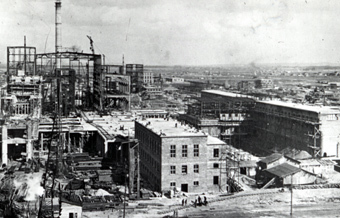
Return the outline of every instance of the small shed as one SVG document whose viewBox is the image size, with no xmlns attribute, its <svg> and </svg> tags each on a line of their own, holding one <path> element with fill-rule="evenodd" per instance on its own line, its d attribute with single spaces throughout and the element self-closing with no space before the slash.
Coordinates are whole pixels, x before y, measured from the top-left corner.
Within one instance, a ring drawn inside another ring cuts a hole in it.
<svg viewBox="0 0 340 218">
<path fill-rule="evenodd" d="M 82 217 L 82 204 L 79 202 L 74 202 L 68 201 L 64 199 L 61 202 L 61 211 L 60 218 L 78 218 Z"/>
<path fill-rule="evenodd" d="M 281 164 L 285 162 L 285 159 L 283 155 L 278 153 L 274 153 L 262 159 L 257 163 L 259 167 L 259 170 L 269 169 L 270 168 Z"/>
<path fill-rule="evenodd" d="M 257 163 L 256 160 L 242 160 L 239 162 L 240 172 L 240 173 L 251 177 L 251 176 L 255 176 L 256 172 Z"/>
<path fill-rule="evenodd" d="M 98 177 L 98 181 L 103 182 L 112 182 L 112 174 L 111 170 L 97 170 L 96 172 Z"/>
<path fill-rule="evenodd" d="M 267 169 L 262 172 L 264 185 L 265 184 L 269 182 L 269 181 L 274 180 L 273 185 L 276 187 L 282 187 L 284 186 L 293 184 L 294 185 L 307 184 L 311 184 L 315 182 L 316 178 L 316 174 L 311 173 L 294 166 L 291 165 L 287 163 L 283 163 L 283 164 L 278 165 L 269 169 Z"/>
</svg>

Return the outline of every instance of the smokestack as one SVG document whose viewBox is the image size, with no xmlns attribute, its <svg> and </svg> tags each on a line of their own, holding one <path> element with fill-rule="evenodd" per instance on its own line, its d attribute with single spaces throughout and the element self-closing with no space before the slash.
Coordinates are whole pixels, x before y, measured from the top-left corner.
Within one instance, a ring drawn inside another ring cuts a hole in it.
<svg viewBox="0 0 340 218">
<path fill-rule="evenodd" d="M 62 47 L 61 34 L 61 0 L 56 0 L 55 5 L 55 50 L 56 54 L 61 52 Z M 57 66 L 57 68 L 60 68 L 60 60 L 56 60 Z"/>
</svg>

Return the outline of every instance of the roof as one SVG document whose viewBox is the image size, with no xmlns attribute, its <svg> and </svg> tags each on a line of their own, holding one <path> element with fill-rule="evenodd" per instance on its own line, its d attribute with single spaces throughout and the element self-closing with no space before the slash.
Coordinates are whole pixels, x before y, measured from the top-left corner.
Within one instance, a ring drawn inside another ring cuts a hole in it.
<svg viewBox="0 0 340 218">
<path fill-rule="evenodd" d="M 258 162 L 262 162 L 268 164 L 269 164 L 278 160 L 282 157 L 283 157 L 283 155 L 278 153 L 274 153 L 268 156 L 263 159 L 262 159 Z"/>
<path fill-rule="evenodd" d="M 312 158 L 312 154 L 311 156 L 307 151 L 301 150 L 303 151 L 299 151 L 295 153 L 294 152 L 284 155 L 286 156 L 293 159 L 298 160 L 308 159 Z"/>
<path fill-rule="evenodd" d="M 169 119 L 157 118 L 149 118 L 143 121 L 135 121 L 138 123 L 162 137 L 205 137 L 208 135 L 201 131 L 184 124 L 182 124 L 178 121 L 170 118 Z"/>
<path fill-rule="evenodd" d="M 164 87 L 164 91 L 178 91 L 178 89 L 174 87 L 170 87 L 172 86 L 165 88 Z"/>
<path fill-rule="evenodd" d="M 257 163 L 256 165 L 257 161 L 255 160 L 241 160 L 239 164 L 239 167 L 257 167 Z"/>
<path fill-rule="evenodd" d="M 289 102 L 287 102 L 275 100 L 261 101 L 259 100 L 256 102 L 260 103 L 274 105 L 274 106 L 290 108 L 297 110 L 301 110 L 319 113 L 324 114 L 331 114 L 335 113 L 340 114 L 340 109 L 337 107 L 317 105 L 310 105 L 300 104 Z"/>
<path fill-rule="evenodd" d="M 302 166 L 327 166 L 332 165 L 330 166 L 337 164 L 331 160 L 323 159 L 308 159 L 306 160 L 300 160 L 301 163 L 299 164 Z"/>
<path fill-rule="evenodd" d="M 283 164 L 278 165 L 269 169 L 264 170 L 276 176 L 283 178 L 287 176 L 292 175 L 300 171 L 301 171 L 301 169 L 291 165 L 287 163 L 283 163 Z"/>
<path fill-rule="evenodd" d="M 225 145 L 227 144 L 223 141 L 215 137 L 208 135 L 207 141 L 207 145 Z"/>
<path fill-rule="evenodd" d="M 251 96 L 240 94 L 229 92 L 224 91 L 220 90 L 202 90 L 202 93 L 208 93 L 222 96 L 229 97 L 235 97 L 248 98 L 252 98 Z"/>
</svg>

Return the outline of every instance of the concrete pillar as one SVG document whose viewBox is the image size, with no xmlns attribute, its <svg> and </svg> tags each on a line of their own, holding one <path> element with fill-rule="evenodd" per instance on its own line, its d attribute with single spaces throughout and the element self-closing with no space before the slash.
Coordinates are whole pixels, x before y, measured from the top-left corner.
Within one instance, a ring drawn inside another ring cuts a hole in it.
<svg viewBox="0 0 340 218">
<path fill-rule="evenodd" d="M 44 149 L 43 144 L 44 140 L 43 137 L 43 133 L 41 133 L 41 137 L 40 146 L 40 150 L 43 151 Z"/>
<path fill-rule="evenodd" d="M 26 157 L 26 161 L 28 161 L 28 159 L 32 159 L 33 154 L 33 150 L 32 141 L 33 140 L 29 139 L 26 141 L 26 152 L 27 156 Z"/>
<path fill-rule="evenodd" d="M 71 141 L 70 132 L 68 132 L 68 153 L 71 153 Z"/>
<path fill-rule="evenodd" d="M 108 143 L 105 139 L 104 146 L 104 152 L 103 157 L 107 157 L 108 149 Z"/>
<path fill-rule="evenodd" d="M 83 141 L 84 135 L 85 134 L 81 133 L 80 142 L 80 153 L 83 153 L 83 148 L 84 144 L 83 146 L 84 139 Z"/>
<path fill-rule="evenodd" d="M 7 127 L 8 126 L 4 125 L 2 127 L 2 164 L 6 164 L 7 166 L 8 162 L 8 152 L 7 135 Z"/>
</svg>

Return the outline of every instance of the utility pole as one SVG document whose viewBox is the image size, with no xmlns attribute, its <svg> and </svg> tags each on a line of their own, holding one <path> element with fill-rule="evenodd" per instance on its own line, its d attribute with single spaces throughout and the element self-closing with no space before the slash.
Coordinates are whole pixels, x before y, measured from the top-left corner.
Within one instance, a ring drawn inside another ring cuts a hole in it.
<svg viewBox="0 0 340 218">
<path fill-rule="evenodd" d="M 290 215 L 293 216 L 293 173 L 291 176 L 291 200 L 290 211 Z"/>
<path fill-rule="evenodd" d="M 137 142 L 137 147 L 138 145 L 137 150 L 137 200 L 141 199 L 140 198 L 140 155 L 139 142 Z"/>
<path fill-rule="evenodd" d="M 125 207 L 126 202 L 125 204 L 126 200 L 126 186 L 127 180 L 126 182 L 128 175 L 127 173 L 125 176 L 125 187 L 124 196 L 123 211 L 123 218 L 125 218 L 125 209 L 126 205 Z"/>
</svg>

